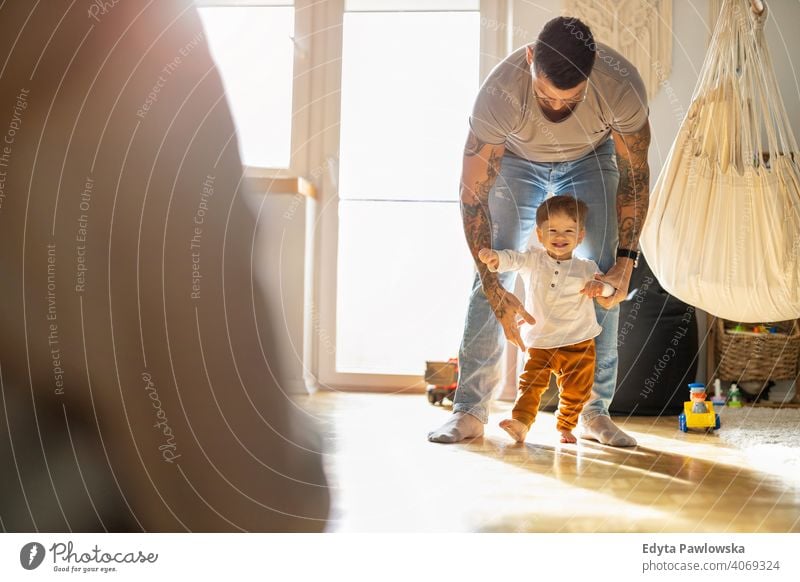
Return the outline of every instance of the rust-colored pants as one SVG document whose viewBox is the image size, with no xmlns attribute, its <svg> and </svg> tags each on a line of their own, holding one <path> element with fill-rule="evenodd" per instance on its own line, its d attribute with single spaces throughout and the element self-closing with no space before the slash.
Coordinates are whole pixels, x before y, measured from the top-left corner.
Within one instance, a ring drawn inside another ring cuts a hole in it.
<svg viewBox="0 0 800 582">
<path fill-rule="evenodd" d="M 542 395 L 548 387 L 551 373 L 556 375 L 559 392 L 559 406 L 556 414 L 558 430 L 571 430 L 575 428 L 580 412 L 590 396 L 594 380 L 595 356 L 595 342 L 593 338 L 579 343 L 550 349 L 530 348 L 528 352 L 530 357 L 520 378 L 519 395 L 511 416 L 529 427 L 534 422 Z"/>
</svg>

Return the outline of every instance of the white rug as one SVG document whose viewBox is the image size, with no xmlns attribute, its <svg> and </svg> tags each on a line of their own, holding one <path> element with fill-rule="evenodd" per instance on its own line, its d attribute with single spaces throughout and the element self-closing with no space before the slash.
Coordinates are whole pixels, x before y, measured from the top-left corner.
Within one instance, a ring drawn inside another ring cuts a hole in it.
<svg viewBox="0 0 800 582">
<path fill-rule="evenodd" d="M 720 440 L 730 446 L 744 451 L 760 469 L 800 481 L 800 409 L 779 409 L 744 407 L 740 409 L 725 407 L 720 411 L 721 428 L 717 433 Z"/>
</svg>

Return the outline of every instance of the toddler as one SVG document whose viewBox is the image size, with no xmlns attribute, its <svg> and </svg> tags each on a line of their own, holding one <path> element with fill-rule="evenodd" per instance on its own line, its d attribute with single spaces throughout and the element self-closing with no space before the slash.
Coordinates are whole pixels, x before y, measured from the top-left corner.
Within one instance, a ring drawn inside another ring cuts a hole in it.
<svg viewBox="0 0 800 582">
<path fill-rule="evenodd" d="M 520 379 L 519 395 L 510 417 L 499 424 L 516 442 L 523 442 L 536 416 L 542 393 L 548 388 L 551 374 L 556 374 L 559 391 L 559 405 L 557 413 L 557 426 L 563 443 L 575 443 L 576 439 L 572 432 L 584 405 L 589 398 L 594 379 L 595 353 L 594 338 L 603 331 L 596 319 L 593 302 L 594 297 L 612 295 L 615 291 L 612 286 L 599 280 L 600 272 L 594 261 L 573 256 L 573 251 L 585 237 L 585 221 L 588 209 L 585 203 L 569 195 L 559 195 L 547 199 L 536 209 L 537 236 L 544 248 L 530 248 L 525 251 L 480 249 L 479 258 L 493 272 L 517 271 L 527 276 L 525 308 L 537 321 L 527 326 L 523 338 L 528 349 L 529 358 Z"/>
</svg>

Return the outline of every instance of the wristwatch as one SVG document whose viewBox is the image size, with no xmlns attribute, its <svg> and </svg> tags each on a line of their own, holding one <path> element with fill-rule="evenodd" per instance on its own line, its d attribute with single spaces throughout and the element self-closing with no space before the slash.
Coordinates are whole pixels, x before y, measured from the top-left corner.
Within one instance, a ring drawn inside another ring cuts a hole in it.
<svg viewBox="0 0 800 582">
<path fill-rule="evenodd" d="M 616 255 L 618 257 L 624 257 L 632 259 L 634 262 L 634 268 L 638 267 L 639 251 L 621 248 L 618 248 Z"/>
</svg>

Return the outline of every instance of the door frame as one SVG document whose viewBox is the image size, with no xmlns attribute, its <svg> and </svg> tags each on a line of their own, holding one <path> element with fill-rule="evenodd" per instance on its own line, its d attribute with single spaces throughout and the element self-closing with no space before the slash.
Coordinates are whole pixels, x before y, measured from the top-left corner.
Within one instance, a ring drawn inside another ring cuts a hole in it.
<svg viewBox="0 0 800 582">
<path fill-rule="evenodd" d="M 297 0 L 295 6 L 309 11 L 316 31 L 310 41 L 309 77 L 311 85 L 309 105 L 311 128 L 324 128 L 318 133 L 309 134 L 308 172 L 320 195 L 309 216 L 309 223 L 314 233 L 314 263 L 320 267 L 314 271 L 305 306 L 304 361 L 306 385 L 312 390 L 399 392 L 420 392 L 426 389 L 422 375 L 398 375 L 367 373 L 345 373 L 336 371 L 335 362 L 337 296 L 329 290 L 337 289 L 338 209 L 338 172 L 343 18 L 344 14 L 344 0 L 328 0 L 321 2 Z M 512 39 L 511 30 L 511 0 L 480 0 L 480 81 L 486 78 L 491 69 L 510 52 Z M 303 30 L 298 20 L 296 30 Z"/>
</svg>

